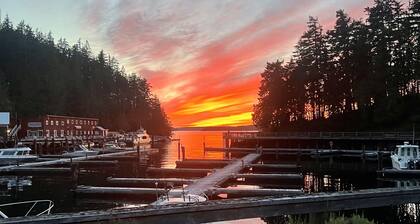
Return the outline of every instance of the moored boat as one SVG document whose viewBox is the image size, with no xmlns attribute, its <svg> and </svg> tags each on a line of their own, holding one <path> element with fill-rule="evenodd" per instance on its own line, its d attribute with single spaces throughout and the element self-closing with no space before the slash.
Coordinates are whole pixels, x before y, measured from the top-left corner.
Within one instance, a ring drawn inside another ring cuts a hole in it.
<svg viewBox="0 0 420 224">
<path fill-rule="evenodd" d="M 91 156 L 96 155 L 100 152 L 98 151 L 91 150 L 82 145 L 78 145 L 73 148 L 73 151 L 66 152 L 62 154 L 62 156 L 67 157 L 76 157 Z"/>
<path fill-rule="evenodd" d="M 413 170 L 420 169 L 420 162 L 419 147 L 418 145 L 414 145 L 408 144 L 410 143 L 405 141 L 403 145 L 397 145 L 395 151 L 392 153 L 391 158 L 393 168 L 397 170 Z"/>
<path fill-rule="evenodd" d="M 27 162 L 37 160 L 38 156 L 30 154 L 31 150 L 29 147 L 17 147 L 13 148 L 6 148 L 0 149 L 0 165 L 16 164 L 17 163 Z"/>
</svg>

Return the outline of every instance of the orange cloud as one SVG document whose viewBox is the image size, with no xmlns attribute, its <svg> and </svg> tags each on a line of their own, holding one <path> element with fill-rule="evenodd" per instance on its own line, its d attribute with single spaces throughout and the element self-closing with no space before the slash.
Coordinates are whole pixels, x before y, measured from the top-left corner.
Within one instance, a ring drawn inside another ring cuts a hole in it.
<svg viewBox="0 0 420 224">
<path fill-rule="evenodd" d="M 357 10 L 366 6 L 364 0 L 347 1 L 343 0 L 336 1 L 340 6 L 319 0 L 299 0 L 299 3 L 275 1 L 270 2 L 246 1 L 223 2 L 216 4 L 212 1 L 192 1 L 179 4 L 174 1 L 158 1 L 154 4 L 138 4 L 134 1 L 122 1 L 113 8 L 118 19 L 111 22 L 106 34 L 109 38 L 108 43 L 116 54 L 129 62 L 129 67 L 148 79 L 156 95 L 160 98 L 165 110 L 174 126 L 248 125 L 252 123 L 251 118 L 253 106 L 256 102 L 260 78 L 258 74 L 263 71 L 266 62 L 290 56 L 299 37 L 306 28 L 306 22 L 309 15 L 320 16 L 320 21 L 328 27 L 334 25 L 336 9 L 341 8 L 357 11 L 359 16 L 363 12 Z M 106 14 L 102 12 L 89 16 L 90 20 L 96 22 Z"/>
</svg>

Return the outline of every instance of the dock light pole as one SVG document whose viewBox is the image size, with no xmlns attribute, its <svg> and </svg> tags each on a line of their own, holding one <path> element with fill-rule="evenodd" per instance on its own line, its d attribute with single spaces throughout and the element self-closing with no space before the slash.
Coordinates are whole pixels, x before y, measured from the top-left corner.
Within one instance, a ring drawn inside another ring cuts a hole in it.
<svg viewBox="0 0 420 224">
<path fill-rule="evenodd" d="M 413 146 L 415 143 L 415 123 L 413 123 L 413 128 L 412 141 Z"/>
<path fill-rule="evenodd" d="M 184 185 L 182 185 L 182 192 L 183 200 L 185 203 L 185 198 Z"/>
<path fill-rule="evenodd" d="M 156 196 L 156 200 L 159 200 L 158 192 L 157 188 L 158 186 L 158 182 L 155 182 L 155 190 Z"/>
</svg>

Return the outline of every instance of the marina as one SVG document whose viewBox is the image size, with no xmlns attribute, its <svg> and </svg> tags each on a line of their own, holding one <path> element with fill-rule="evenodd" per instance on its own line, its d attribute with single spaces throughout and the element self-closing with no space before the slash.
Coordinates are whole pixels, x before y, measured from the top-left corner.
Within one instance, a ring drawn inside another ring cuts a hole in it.
<svg viewBox="0 0 420 224">
<path fill-rule="evenodd" d="M 360 158 L 356 160 L 362 170 L 358 171 L 350 168 L 346 177 L 347 168 L 335 166 L 337 162 L 347 158 L 336 157 L 332 164 L 328 161 L 318 160 L 314 157 L 303 159 L 298 163 L 289 159 L 283 155 L 269 159 L 265 157 L 264 149 L 258 148 L 252 153 L 233 156 L 226 152 L 219 152 L 207 151 L 199 141 L 185 148 L 185 159 L 178 160 L 178 142 L 171 142 L 164 151 L 153 149 L 126 150 L 117 152 L 72 158 L 68 158 L 58 155 L 41 157 L 44 161 L 10 166 L 0 167 L 4 171 L 4 175 L 15 170 L 36 168 L 30 174 L 42 179 L 46 172 L 48 178 L 55 178 L 60 172 L 72 174 L 75 166 L 78 171 L 74 173 L 78 177 L 65 180 L 70 183 L 67 194 L 74 195 L 72 200 L 79 203 L 89 203 L 90 208 L 99 214 L 98 207 L 113 213 L 113 208 L 124 209 L 118 206 L 119 201 L 139 206 L 139 211 L 126 213 L 127 221 L 133 219 L 144 221 L 148 221 L 153 213 L 143 212 L 142 218 L 135 216 L 145 205 L 149 205 L 147 211 L 155 206 L 176 206 L 175 202 L 179 203 L 194 204 L 184 208 L 201 206 L 193 198 L 201 203 L 216 203 L 223 207 L 223 200 L 246 201 L 248 197 L 259 197 L 270 196 L 276 198 L 292 198 L 301 196 L 309 198 L 316 194 L 324 192 L 348 194 L 355 192 L 369 190 L 372 194 L 382 191 L 377 186 L 388 187 L 402 183 L 382 180 L 378 166 L 378 162 L 368 161 L 364 164 Z M 376 167 L 367 172 L 372 184 L 368 186 L 353 181 L 351 176 L 354 172 L 365 173 L 367 167 Z M 220 133 L 220 138 L 214 141 L 208 136 L 206 144 L 219 147 L 224 143 Z M 327 175 L 345 175 L 338 180 L 332 176 L 327 179 L 322 174 L 318 180 L 316 173 L 327 173 Z M 86 216 L 74 219 L 65 218 L 69 223 L 84 220 Z M 55 206 L 58 213 L 66 213 L 70 210 L 61 210 Z M 121 172 L 124 167 L 129 167 L 130 172 Z M 77 211 L 72 211 L 71 216 L 77 217 Z M 178 214 L 189 214 L 187 209 Z M 236 219 L 235 215 L 229 213 L 229 217 Z M 335 188 L 335 181 L 342 186 Z M 344 203 L 349 209 L 353 209 L 351 205 Z M 170 215 L 180 220 L 179 215 Z M 166 155 L 167 160 L 158 159 Z M 55 170 L 56 174 L 47 170 Z M 92 178 L 93 173 L 98 177 Z M 329 170 L 339 168 L 333 172 Z M 330 211 L 327 207 L 324 212 Z M 45 168 L 45 173 L 40 172 Z M 48 218 L 43 221 L 48 223 Z M 347 177 L 350 182 L 346 183 Z"/>
<path fill-rule="evenodd" d="M 42 1 L 29 4 L 25 1 L 0 0 L 0 223 L 105 223 L 307 224 L 420 224 L 420 28 L 420 0 L 328 1 L 266 1 L 148 1 L 136 0 Z"/>
</svg>

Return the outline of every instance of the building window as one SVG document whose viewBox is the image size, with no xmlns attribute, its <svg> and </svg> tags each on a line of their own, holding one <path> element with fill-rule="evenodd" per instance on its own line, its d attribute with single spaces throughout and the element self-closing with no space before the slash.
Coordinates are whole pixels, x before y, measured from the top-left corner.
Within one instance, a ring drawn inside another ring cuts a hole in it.
<svg viewBox="0 0 420 224">
<path fill-rule="evenodd" d="M 86 125 L 86 120 L 84 120 L 83 124 Z"/>
<path fill-rule="evenodd" d="M 56 127 L 57 126 L 59 125 L 59 121 L 57 119 L 55 122 Z"/>
<path fill-rule="evenodd" d="M 78 120 L 75 120 L 75 124 L 77 125 L 78 124 Z"/>
<path fill-rule="evenodd" d="M 66 123 L 67 123 L 68 126 L 70 123 L 69 119 L 68 118 Z"/>
<path fill-rule="evenodd" d="M 71 124 L 73 125 L 74 124 L 74 120 L 71 120 Z"/>
<path fill-rule="evenodd" d="M 73 130 L 70 131 L 70 136 L 73 136 Z"/>
<path fill-rule="evenodd" d="M 64 137 L 64 132 L 65 134 L 64 130 L 59 131 L 61 132 L 60 135 L 62 137 Z"/>
<path fill-rule="evenodd" d="M 50 137 L 50 133 L 49 130 L 44 131 L 46 132 L 46 137 Z"/>
<path fill-rule="evenodd" d="M 57 130 L 54 130 L 53 133 L 54 133 L 54 137 L 57 137 Z"/>
<path fill-rule="evenodd" d="M 64 121 L 61 121 L 61 125 L 64 126 Z"/>
<path fill-rule="evenodd" d="M 68 129 L 66 132 L 67 136 L 71 135 L 70 134 L 70 131 Z"/>
<path fill-rule="evenodd" d="M 45 120 L 45 125 L 49 125 L 49 121 L 47 120 Z"/>
</svg>

